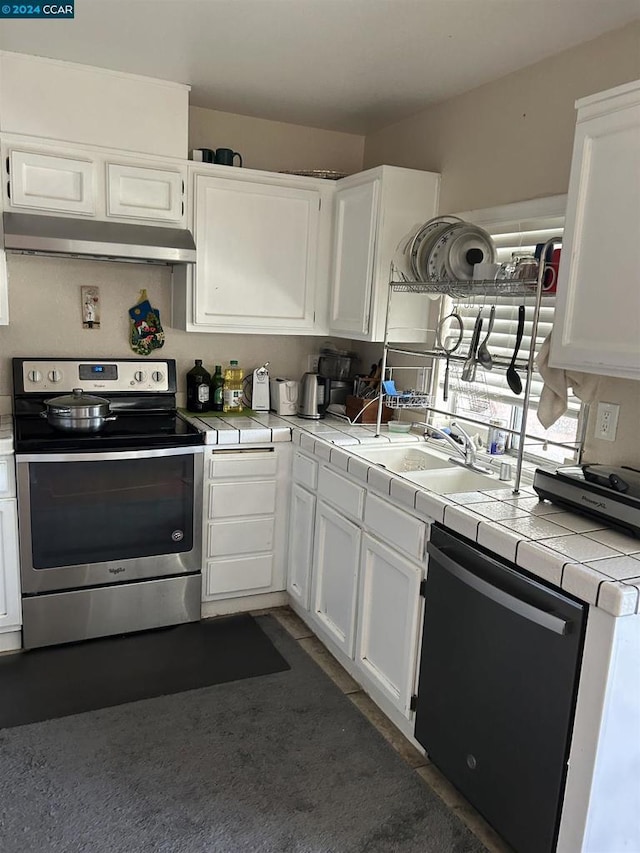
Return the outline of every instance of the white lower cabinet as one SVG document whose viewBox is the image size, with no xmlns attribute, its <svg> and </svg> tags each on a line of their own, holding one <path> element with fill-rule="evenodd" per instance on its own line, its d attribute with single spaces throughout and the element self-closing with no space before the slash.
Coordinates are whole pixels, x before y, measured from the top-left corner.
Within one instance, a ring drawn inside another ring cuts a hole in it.
<svg viewBox="0 0 640 853">
<path fill-rule="evenodd" d="M 423 577 L 423 570 L 371 536 L 366 534 L 363 540 L 358 593 L 358 611 L 355 660 L 364 678 L 380 691 L 408 718 L 413 690 L 417 651 L 418 625 L 421 607 L 420 584 Z"/>
<path fill-rule="evenodd" d="M 213 450 L 205 468 L 208 474 L 204 487 L 204 540 L 203 601 L 210 601 L 284 590 L 285 584 L 285 540 L 288 511 L 288 456 L 290 449 L 288 445 L 281 450 L 270 449 L 227 451 Z"/>
<path fill-rule="evenodd" d="M 342 469 L 333 468 L 326 460 L 296 449 L 293 454 L 287 588 L 292 605 L 348 671 L 407 734 L 411 733 L 411 700 L 415 684 L 421 617 L 424 601 L 421 595 L 421 584 L 425 576 L 425 553 L 430 521 L 372 492 Z"/>
<path fill-rule="evenodd" d="M 16 499 L 11 500 L 0 500 L 0 632 L 19 630 L 21 625 L 21 606 L 19 572 L 19 562 L 17 536 L 17 510 Z"/>
<path fill-rule="evenodd" d="M 317 503 L 313 558 L 311 612 L 322 628 L 344 654 L 353 659 L 356 616 L 356 597 L 362 532 L 358 526 L 341 515 L 321 500 Z"/>
<path fill-rule="evenodd" d="M 294 482 L 292 488 L 290 514 L 290 528 L 288 552 L 288 566 L 287 591 L 305 610 L 309 610 L 311 568 L 313 553 L 313 543 L 315 522 L 316 498 L 313 494 Z"/>
</svg>

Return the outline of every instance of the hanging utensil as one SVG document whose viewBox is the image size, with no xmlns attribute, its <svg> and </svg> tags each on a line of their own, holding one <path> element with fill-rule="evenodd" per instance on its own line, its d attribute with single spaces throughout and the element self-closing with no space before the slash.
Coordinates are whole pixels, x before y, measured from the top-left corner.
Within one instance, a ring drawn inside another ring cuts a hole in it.
<svg viewBox="0 0 640 853">
<path fill-rule="evenodd" d="M 481 315 L 483 310 L 481 308 L 476 319 L 473 332 L 468 356 L 463 366 L 461 377 L 462 381 L 471 382 L 475 381 L 476 367 L 476 354 L 483 323 Z"/>
<path fill-rule="evenodd" d="M 457 312 L 452 312 L 443 318 L 438 325 L 436 333 L 436 342 L 440 349 L 442 349 L 446 355 L 446 363 L 444 380 L 443 385 L 443 399 L 446 403 L 448 397 L 450 359 L 451 354 L 455 352 L 459 347 L 462 341 L 464 332 L 464 327 L 462 319 Z M 450 320 L 458 324 L 458 332 L 457 336 L 449 334 L 443 335 L 445 328 L 449 323 Z"/>
<path fill-rule="evenodd" d="M 519 395 L 522 391 L 522 382 L 515 368 L 515 364 L 522 340 L 525 320 L 525 305 L 520 305 L 518 311 L 518 323 L 516 335 L 516 340 L 510 365 L 506 373 L 507 382 L 513 393 Z"/>
<path fill-rule="evenodd" d="M 487 346 L 487 342 L 492 332 L 495 318 L 495 305 L 491 306 L 487 332 L 485 337 L 479 347 L 477 354 L 477 361 L 481 366 L 487 370 L 491 370 L 493 367 L 493 360 Z"/>
</svg>

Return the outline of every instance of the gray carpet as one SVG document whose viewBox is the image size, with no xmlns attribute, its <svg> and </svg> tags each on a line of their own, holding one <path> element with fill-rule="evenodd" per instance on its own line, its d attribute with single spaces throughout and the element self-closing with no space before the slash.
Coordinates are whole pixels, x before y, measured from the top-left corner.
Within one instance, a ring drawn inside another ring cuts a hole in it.
<svg viewBox="0 0 640 853">
<path fill-rule="evenodd" d="M 290 671 L 189 691 L 0 731 L 0 850 L 4 853 L 272 853 L 479 853 L 485 848 L 428 788 L 306 654 L 271 617 L 262 617 L 259 623 L 291 665 Z"/>
</svg>

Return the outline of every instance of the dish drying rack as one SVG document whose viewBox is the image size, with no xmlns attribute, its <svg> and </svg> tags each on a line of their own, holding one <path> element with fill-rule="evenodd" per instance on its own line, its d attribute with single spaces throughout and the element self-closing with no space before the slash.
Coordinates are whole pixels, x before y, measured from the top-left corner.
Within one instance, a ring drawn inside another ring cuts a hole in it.
<svg viewBox="0 0 640 853">
<path fill-rule="evenodd" d="M 522 401 L 523 410 L 520 429 L 501 427 L 504 432 L 518 438 L 518 443 L 513 493 L 519 493 L 524 455 L 525 442 L 528 437 L 540 442 L 540 438 L 526 434 L 527 415 L 530 403 L 532 379 L 534 371 L 535 351 L 541 306 L 545 297 L 543 285 L 546 269 L 545 262 L 540 262 L 537 279 L 406 281 L 393 281 L 397 271 L 392 262 L 387 305 L 381 375 L 383 379 L 402 367 L 389 367 L 387 356 L 391 353 L 422 359 L 432 359 L 431 380 L 433 380 L 433 366 L 440 360 L 447 358 L 446 351 L 437 347 L 423 349 L 394 345 L 389 341 L 392 300 L 395 293 L 409 293 L 432 298 L 446 296 L 458 303 L 464 302 L 470 305 L 498 304 L 506 298 L 533 302 L 533 314 L 528 353 L 525 359 L 517 359 L 514 366 L 524 374 L 523 390 Z M 397 409 L 420 409 L 427 413 L 443 415 L 484 427 L 489 427 L 487 420 L 460 415 L 434 406 L 434 394 L 391 395 L 379 395 L 375 435 L 381 435 L 382 405 Z M 547 444 L 572 449 L 581 457 L 587 419 L 585 411 L 579 440 L 574 443 L 546 440 Z M 470 353 L 460 354 L 453 352 L 448 357 L 453 368 L 466 362 Z M 558 237 L 546 241 L 539 257 L 546 258 L 548 249 L 562 242 Z M 493 367 L 505 371 L 511 363 L 511 359 L 493 358 Z M 478 401 L 477 410 L 483 409 Z"/>
</svg>

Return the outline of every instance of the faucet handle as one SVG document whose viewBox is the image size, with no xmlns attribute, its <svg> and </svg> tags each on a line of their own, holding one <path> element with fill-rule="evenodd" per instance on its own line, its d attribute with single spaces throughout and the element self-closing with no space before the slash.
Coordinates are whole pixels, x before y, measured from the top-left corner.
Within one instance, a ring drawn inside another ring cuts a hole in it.
<svg viewBox="0 0 640 853">
<path fill-rule="evenodd" d="M 451 428 L 456 429 L 463 437 L 470 448 L 475 452 L 477 449 L 475 442 L 462 426 L 456 421 L 451 421 Z"/>
</svg>

